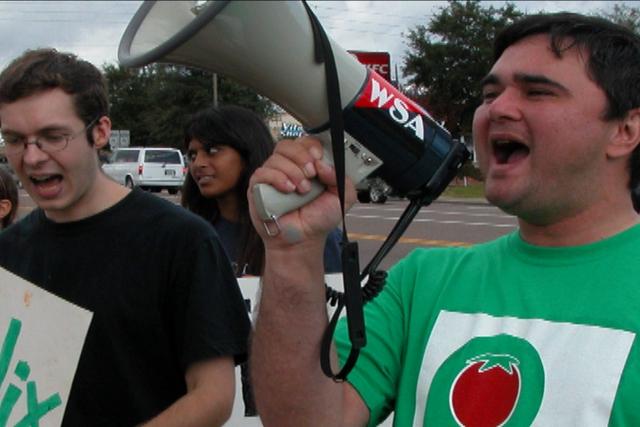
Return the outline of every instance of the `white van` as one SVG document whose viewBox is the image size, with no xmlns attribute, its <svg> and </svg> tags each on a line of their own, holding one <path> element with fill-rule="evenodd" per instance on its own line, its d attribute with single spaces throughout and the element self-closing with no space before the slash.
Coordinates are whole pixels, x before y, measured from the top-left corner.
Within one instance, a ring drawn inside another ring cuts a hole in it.
<svg viewBox="0 0 640 427">
<path fill-rule="evenodd" d="M 109 160 L 102 167 L 106 174 L 118 182 L 130 188 L 138 186 L 146 190 L 155 191 L 167 189 L 170 194 L 176 194 L 183 184 L 187 171 L 183 157 L 179 150 L 172 148 L 129 147 L 129 148 L 116 148 Z"/>
</svg>

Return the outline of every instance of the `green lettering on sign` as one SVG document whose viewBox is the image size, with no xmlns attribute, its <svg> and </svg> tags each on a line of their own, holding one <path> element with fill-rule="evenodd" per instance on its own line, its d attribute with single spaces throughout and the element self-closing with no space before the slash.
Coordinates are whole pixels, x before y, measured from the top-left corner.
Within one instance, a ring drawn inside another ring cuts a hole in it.
<svg viewBox="0 0 640 427">
<path fill-rule="evenodd" d="M 13 427 L 39 427 L 39 420 L 51 411 L 63 403 L 58 393 L 54 393 L 46 399 L 40 402 L 38 401 L 36 384 L 33 380 L 26 383 L 26 404 L 27 414 Z M 0 387 L 3 384 L 10 366 L 16 345 L 21 329 L 21 321 L 12 318 L 0 350 Z M 5 393 L 0 402 L 0 427 L 6 427 L 8 421 L 11 414 L 15 407 L 16 403 L 22 394 L 21 390 L 13 384 L 9 384 Z M 31 371 L 29 365 L 26 361 L 20 360 L 16 365 L 14 372 L 19 379 L 23 382 L 27 380 Z"/>
<path fill-rule="evenodd" d="M 21 328 L 21 321 L 12 318 L 10 323 L 1 348 L 0 349 L 0 385 L 4 382 L 13 354 Z"/>
</svg>

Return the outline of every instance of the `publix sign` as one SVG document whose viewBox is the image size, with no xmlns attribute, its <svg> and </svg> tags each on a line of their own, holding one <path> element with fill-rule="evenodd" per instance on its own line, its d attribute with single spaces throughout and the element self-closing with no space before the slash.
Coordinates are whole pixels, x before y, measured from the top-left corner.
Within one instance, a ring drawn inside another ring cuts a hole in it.
<svg viewBox="0 0 640 427">
<path fill-rule="evenodd" d="M 280 136 L 286 138 L 297 138 L 303 134 L 303 127 L 298 124 L 286 123 L 282 123 L 280 130 Z"/>
</svg>

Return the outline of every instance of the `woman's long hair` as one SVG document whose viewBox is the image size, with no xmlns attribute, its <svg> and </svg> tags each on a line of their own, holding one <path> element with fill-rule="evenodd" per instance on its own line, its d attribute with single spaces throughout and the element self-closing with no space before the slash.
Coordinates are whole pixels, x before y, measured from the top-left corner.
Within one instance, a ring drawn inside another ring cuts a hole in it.
<svg viewBox="0 0 640 427">
<path fill-rule="evenodd" d="M 238 201 L 239 222 L 242 230 L 238 245 L 240 252 L 237 259 L 231 260 L 237 264 L 240 274 L 246 264 L 246 274 L 261 275 L 264 261 L 264 247 L 262 241 L 252 225 L 249 214 L 248 201 L 246 196 L 250 178 L 256 169 L 273 153 L 274 141 L 266 125 L 254 112 L 242 107 L 229 105 L 204 109 L 196 113 L 187 121 L 184 131 L 184 145 L 186 150 L 192 138 L 201 142 L 206 150 L 219 145 L 229 146 L 236 150 L 245 161 L 245 167 L 234 190 Z M 220 213 L 216 199 L 203 197 L 193 177 L 188 172 L 183 186 L 181 204 L 213 224 L 219 217 Z"/>
</svg>

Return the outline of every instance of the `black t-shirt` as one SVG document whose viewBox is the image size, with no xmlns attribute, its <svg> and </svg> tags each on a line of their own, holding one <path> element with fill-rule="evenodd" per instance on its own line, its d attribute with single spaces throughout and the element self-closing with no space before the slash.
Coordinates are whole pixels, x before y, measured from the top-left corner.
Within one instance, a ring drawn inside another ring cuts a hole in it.
<svg viewBox="0 0 640 427">
<path fill-rule="evenodd" d="M 73 383 L 63 422 L 64 426 L 131 426 L 152 418 L 186 393 L 185 370 L 193 362 L 221 356 L 234 356 L 237 363 L 245 359 L 250 325 L 241 294 L 227 258 L 215 234 L 206 222 L 182 208 L 139 190 L 134 190 L 116 205 L 94 216 L 73 223 L 55 223 L 47 219 L 42 210 L 36 210 L 0 234 L 0 266 L 49 291 L 94 313 Z"/>
</svg>

